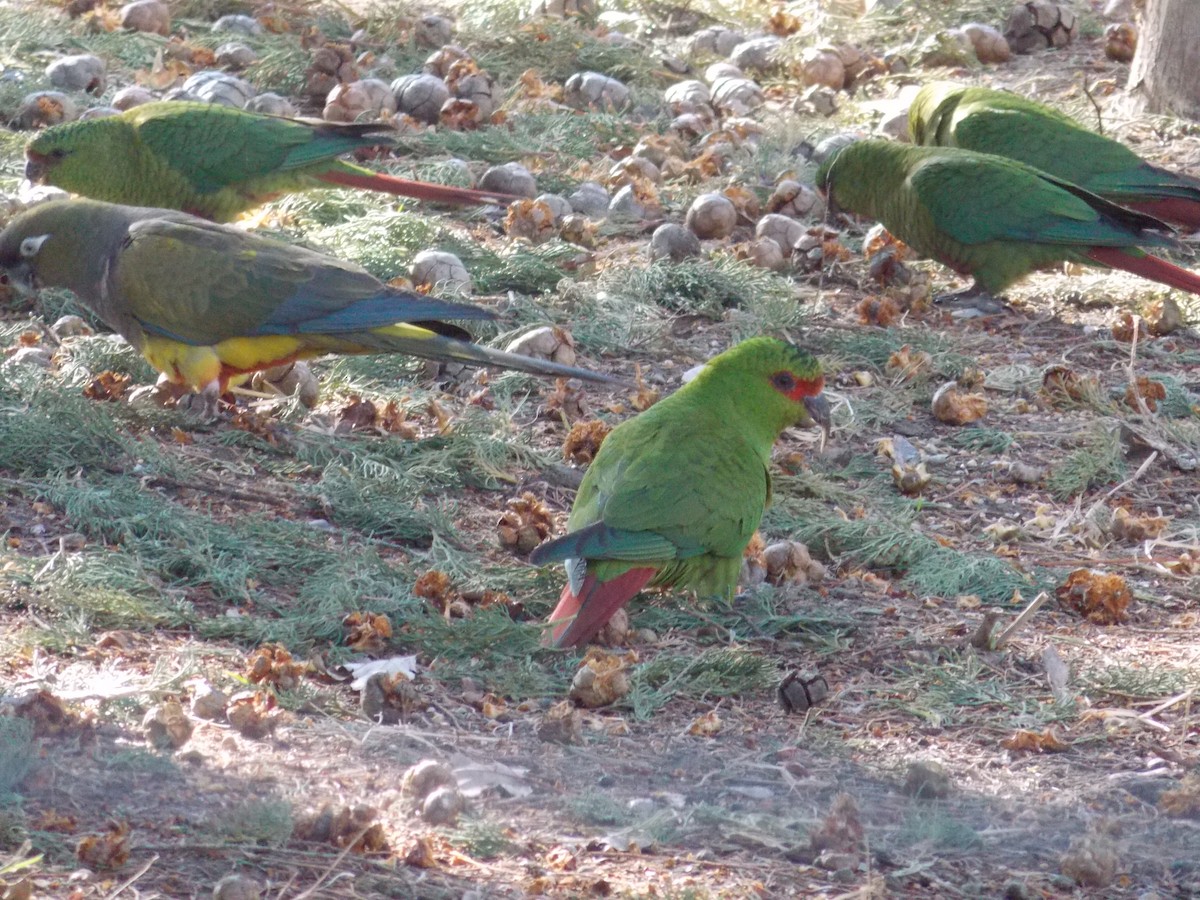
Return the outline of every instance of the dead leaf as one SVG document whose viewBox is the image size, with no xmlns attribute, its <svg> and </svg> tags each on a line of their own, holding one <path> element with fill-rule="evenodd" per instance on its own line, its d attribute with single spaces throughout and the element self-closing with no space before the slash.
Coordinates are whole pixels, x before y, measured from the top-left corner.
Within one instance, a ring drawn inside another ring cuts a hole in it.
<svg viewBox="0 0 1200 900">
<path fill-rule="evenodd" d="M 513 498 L 508 501 L 497 525 L 497 535 L 500 546 L 512 553 L 523 556 L 528 554 L 548 537 L 553 528 L 552 517 L 547 507 L 534 493 L 526 491 L 519 498 Z"/>
<path fill-rule="evenodd" d="M 1070 749 L 1070 744 L 1064 742 L 1054 733 L 1053 729 L 1048 728 L 1041 732 L 1037 732 L 1026 730 L 1019 730 L 1011 736 L 1001 741 L 1001 746 L 1008 750 L 1015 752 L 1064 752 Z"/>
<path fill-rule="evenodd" d="M 95 870 L 111 870 L 120 868 L 128 861 L 130 849 L 130 824 L 125 821 L 110 820 L 106 825 L 105 833 L 97 835 L 87 835 L 80 840 L 76 847 L 76 858 L 84 865 Z"/>
<path fill-rule="evenodd" d="M 284 690 L 291 689 L 297 685 L 301 677 L 307 670 L 307 664 L 296 662 L 285 648 L 277 644 L 265 644 L 253 651 L 250 656 L 246 671 L 246 679 L 253 684 L 267 683 Z"/>
<path fill-rule="evenodd" d="M 586 465 L 593 460 L 602 443 L 612 429 L 610 425 L 600 419 L 581 422 L 575 422 L 563 443 L 563 457 L 578 465 Z"/>
<path fill-rule="evenodd" d="M 1117 574 L 1106 574 L 1083 568 L 1070 572 L 1065 583 L 1056 588 L 1056 596 L 1064 607 L 1077 613 L 1090 621 L 1103 625 L 1119 624 L 1125 617 L 1126 609 L 1132 599 L 1132 593 L 1124 578 Z"/>
<path fill-rule="evenodd" d="M 103 401 L 117 401 L 123 397 L 131 381 L 131 376 L 110 371 L 104 371 L 90 382 L 83 392 L 87 399 Z"/>
<path fill-rule="evenodd" d="M 711 737 L 719 733 L 724 725 L 717 711 L 711 710 L 700 715 L 691 722 L 688 729 L 688 734 L 695 736 Z"/>
<path fill-rule="evenodd" d="M 891 354 L 885 367 L 886 371 L 903 379 L 910 381 L 921 375 L 931 372 L 933 368 L 933 357 L 925 351 L 915 351 L 907 344 Z"/>
<path fill-rule="evenodd" d="M 1136 380 L 1136 384 L 1129 384 L 1126 389 L 1124 401 L 1127 406 L 1135 411 L 1140 411 L 1138 396 L 1150 412 L 1155 412 L 1159 401 L 1166 400 L 1166 390 L 1162 383 L 1144 376 L 1139 376 Z"/>
<path fill-rule="evenodd" d="M 932 414 L 940 421 L 954 425 L 964 425 L 980 420 L 987 412 L 988 408 L 986 398 L 982 394 L 970 393 L 960 390 L 957 382 L 947 382 L 936 391 L 931 402 Z"/>
<path fill-rule="evenodd" d="M 591 646 L 581 662 L 572 682 L 569 697 L 585 708 L 596 708 L 613 704 L 628 694 L 631 688 L 627 670 L 631 662 L 636 660 L 636 655 L 629 653 L 619 655 Z"/>
<path fill-rule="evenodd" d="M 353 612 L 346 616 L 342 622 L 344 644 L 352 648 L 367 653 L 380 653 L 388 641 L 392 638 L 393 630 L 389 618 L 385 615 L 366 612 Z"/>
</svg>

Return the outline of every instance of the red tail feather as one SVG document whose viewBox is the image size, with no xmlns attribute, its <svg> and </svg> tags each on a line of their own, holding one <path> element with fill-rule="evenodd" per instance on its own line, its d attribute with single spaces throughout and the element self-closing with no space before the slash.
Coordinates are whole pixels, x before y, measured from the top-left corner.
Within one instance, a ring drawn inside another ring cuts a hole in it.
<svg viewBox="0 0 1200 900">
<path fill-rule="evenodd" d="M 413 198 L 421 201 L 462 205 L 473 205 L 506 204 L 522 198 L 497 192 L 479 191 L 398 178 L 380 173 L 360 174 L 355 172 L 329 171 L 316 176 L 321 180 L 335 185 L 376 191 Z"/>
<path fill-rule="evenodd" d="M 1115 247 L 1093 247 L 1087 253 L 1088 257 L 1103 265 L 1123 270 L 1172 287 L 1200 295 L 1200 275 L 1167 262 L 1151 255 L 1136 256 Z"/>
<path fill-rule="evenodd" d="M 1200 229 L 1200 202 L 1181 198 L 1167 198 L 1159 200 L 1151 200 L 1135 203 L 1128 203 L 1121 201 L 1117 201 L 1128 208 L 1151 215 L 1163 221 L 1193 230 Z"/>
<path fill-rule="evenodd" d="M 595 576 L 590 574 L 586 577 L 578 596 L 573 593 L 569 583 L 564 587 L 559 603 L 548 619 L 550 623 L 560 622 L 546 638 L 545 644 L 557 647 L 578 647 L 593 638 L 616 612 L 638 593 L 655 574 L 656 569 L 647 567 L 632 569 L 614 578 L 598 584 Z"/>
</svg>

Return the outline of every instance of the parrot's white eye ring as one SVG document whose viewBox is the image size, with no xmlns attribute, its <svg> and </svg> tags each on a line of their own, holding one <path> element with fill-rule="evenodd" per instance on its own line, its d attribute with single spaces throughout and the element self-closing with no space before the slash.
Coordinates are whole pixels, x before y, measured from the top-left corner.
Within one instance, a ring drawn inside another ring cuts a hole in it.
<svg viewBox="0 0 1200 900">
<path fill-rule="evenodd" d="M 28 259 L 36 256 L 43 244 L 50 237 L 49 233 L 44 235 L 32 236 L 26 238 L 20 243 L 19 251 L 22 258 Z"/>
</svg>

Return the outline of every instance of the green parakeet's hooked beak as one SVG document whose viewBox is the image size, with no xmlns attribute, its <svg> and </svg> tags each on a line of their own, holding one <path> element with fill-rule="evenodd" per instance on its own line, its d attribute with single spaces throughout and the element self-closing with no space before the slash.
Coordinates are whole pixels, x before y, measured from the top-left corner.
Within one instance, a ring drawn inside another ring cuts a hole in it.
<svg viewBox="0 0 1200 900">
<path fill-rule="evenodd" d="M 806 409 L 813 422 L 817 424 L 822 430 L 822 443 L 828 440 L 831 432 L 831 405 L 822 393 L 815 396 L 804 398 L 803 402 Z"/>
</svg>

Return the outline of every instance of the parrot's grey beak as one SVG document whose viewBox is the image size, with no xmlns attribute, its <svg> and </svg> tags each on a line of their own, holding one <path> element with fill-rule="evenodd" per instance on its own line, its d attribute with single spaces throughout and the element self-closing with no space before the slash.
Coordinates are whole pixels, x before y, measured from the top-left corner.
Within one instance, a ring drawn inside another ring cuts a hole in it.
<svg viewBox="0 0 1200 900">
<path fill-rule="evenodd" d="M 804 398 L 803 403 L 810 417 L 822 430 L 822 444 L 829 439 L 831 428 L 831 408 L 829 402 L 822 393 L 815 396 Z"/>
<path fill-rule="evenodd" d="M 24 171 L 25 179 L 34 184 L 39 184 L 42 180 L 45 174 L 47 168 L 43 160 L 32 156 L 27 156 Z"/>
<path fill-rule="evenodd" d="M 6 267 L 2 270 L 8 284 L 18 296 L 26 297 L 36 292 L 36 287 L 32 267 L 26 263 L 22 262 Z"/>
</svg>

